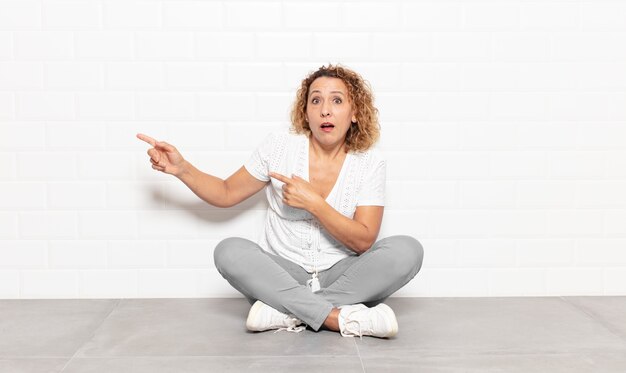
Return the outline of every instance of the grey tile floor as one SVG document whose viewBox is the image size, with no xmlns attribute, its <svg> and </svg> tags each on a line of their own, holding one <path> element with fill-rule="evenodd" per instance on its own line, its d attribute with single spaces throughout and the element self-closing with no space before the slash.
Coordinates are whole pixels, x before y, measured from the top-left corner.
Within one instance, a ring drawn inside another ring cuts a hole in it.
<svg viewBox="0 0 626 373">
<path fill-rule="evenodd" d="M 258 372 L 476 372 L 626 372 L 626 297 L 512 297 L 508 298 L 390 298 L 387 303 L 396 311 L 400 327 L 399 335 L 389 340 L 370 338 L 345 338 L 331 331 L 294 333 L 282 332 L 249 333 L 244 329 L 249 305 L 244 299 L 131 299 L 91 300 L 0 300 L 0 372 L 108 372 L 132 373 L 253 371 Z"/>
</svg>

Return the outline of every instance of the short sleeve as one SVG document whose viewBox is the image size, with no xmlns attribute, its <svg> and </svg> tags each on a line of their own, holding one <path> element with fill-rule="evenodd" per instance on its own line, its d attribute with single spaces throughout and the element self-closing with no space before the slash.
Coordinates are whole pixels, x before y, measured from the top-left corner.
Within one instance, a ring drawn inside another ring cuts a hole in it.
<svg viewBox="0 0 626 373">
<path fill-rule="evenodd" d="M 357 198 L 357 206 L 384 206 L 385 204 L 386 168 L 386 161 L 380 157 L 367 170 Z"/>
<path fill-rule="evenodd" d="M 272 133 L 265 137 L 265 138 L 261 144 L 257 146 L 257 147 L 248 159 L 244 166 L 249 173 L 254 177 L 265 182 L 270 181 L 269 170 L 270 158 L 272 154 L 272 151 L 275 147 L 276 133 Z"/>
</svg>

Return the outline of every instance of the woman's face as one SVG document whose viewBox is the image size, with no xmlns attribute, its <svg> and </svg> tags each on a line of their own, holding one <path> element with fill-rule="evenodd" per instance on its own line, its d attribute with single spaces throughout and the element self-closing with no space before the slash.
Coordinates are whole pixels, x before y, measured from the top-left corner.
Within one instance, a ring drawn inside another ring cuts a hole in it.
<svg viewBox="0 0 626 373">
<path fill-rule="evenodd" d="M 325 77 L 321 77 L 314 80 L 310 86 L 307 101 L 306 118 L 313 135 L 317 141 L 325 145 L 332 145 L 344 142 L 348 130 L 352 121 L 356 122 L 355 111 L 349 98 L 348 90 L 346 84 L 340 78 Z"/>
</svg>

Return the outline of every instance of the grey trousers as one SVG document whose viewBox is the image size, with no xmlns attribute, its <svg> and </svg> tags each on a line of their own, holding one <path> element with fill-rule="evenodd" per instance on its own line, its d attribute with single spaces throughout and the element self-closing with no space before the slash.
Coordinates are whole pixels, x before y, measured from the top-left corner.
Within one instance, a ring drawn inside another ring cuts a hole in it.
<svg viewBox="0 0 626 373">
<path fill-rule="evenodd" d="M 321 290 L 313 294 L 305 282 L 312 277 L 302 267 L 284 258 L 266 252 L 256 243 L 244 238 L 232 237 L 222 240 L 214 249 L 214 260 L 217 270 L 233 287 L 244 295 L 252 305 L 258 299 L 281 312 L 294 315 L 317 332 L 333 308 L 337 306 L 362 303 L 370 307 L 383 301 L 410 281 L 421 269 L 423 258 L 423 247 L 413 236 L 399 235 L 385 238 L 378 241 L 366 252 L 358 256 L 350 256 L 341 260 L 328 269 L 318 273 Z"/>
</svg>

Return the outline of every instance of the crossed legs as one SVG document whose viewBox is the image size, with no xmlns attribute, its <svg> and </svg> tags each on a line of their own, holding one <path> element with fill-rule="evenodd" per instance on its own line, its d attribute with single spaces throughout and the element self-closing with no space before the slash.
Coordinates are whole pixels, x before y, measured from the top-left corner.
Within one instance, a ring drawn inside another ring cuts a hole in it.
<svg viewBox="0 0 626 373">
<path fill-rule="evenodd" d="M 368 305 L 374 305 L 383 301 L 411 280 L 420 270 L 423 258 L 423 248 L 417 240 L 410 236 L 401 235 L 384 238 L 378 241 L 365 253 L 359 256 L 350 256 L 341 260 L 332 267 L 319 273 L 321 290 L 313 294 L 305 284 L 311 276 L 303 268 L 284 258 L 267 253 L 255 243 L 245 238 L 233 237 L 225 239 L 216 246 L 214 254 L 216 268 L 225 279 L 251 302 L 259 300 L 281 312 L 294 315 L 316 331 L 324 325 L 330 330 L 338 330 L 337 320 L 338 306 L 361 303 Z"/>
</svg>

